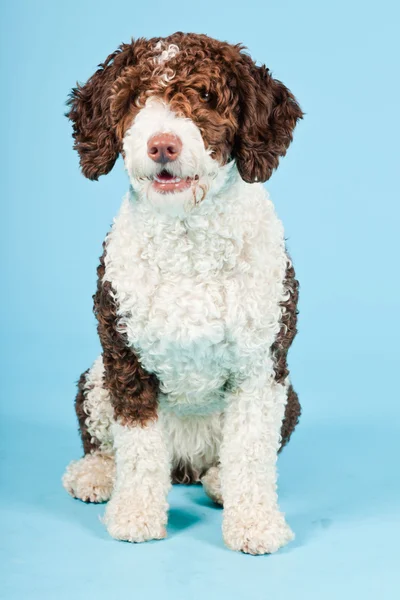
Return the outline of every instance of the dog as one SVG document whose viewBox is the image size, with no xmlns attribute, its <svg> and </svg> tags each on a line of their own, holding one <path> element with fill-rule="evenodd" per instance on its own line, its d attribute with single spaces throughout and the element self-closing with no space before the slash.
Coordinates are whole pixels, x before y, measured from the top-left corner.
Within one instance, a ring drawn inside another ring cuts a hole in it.
<svg viewBox="0 0 400 600">
<path fill-rule="evenodd" d="M 72 496 L 87 502 L 108 502 L 103 520 L 112 538 L 134 542 L 165 538 L 168 511 L 167 496 L 171 483 L 202 483 L 209 498 L 223 505 L 223 539 L 229 548 L 251 554 L 273 553 L 294 537 L 278 505 L 276 457 L 297 425 L 301 407 L 288 375 L 287 352 L 296 333 L 298 284 L 285 244 L 283 228 L 264 186 L 289 146 L 296 123 L 304 115 L 293 94 L 263 66 L 257 66 L 241 45 L 232 45 L 202 35 L 177 33 L 162 39 L 140 39 L 122 45 L 105 60 L 87 83 L 71 90 L 68 113 L 83 174 L 92 181 L 109 172 L 121 153 L 131 185 L 103 246 L 93 304 L 103 353 L 80 378 L 75 404 L 85 457 L 68 465 L 62 484 Z"/>
</svg>

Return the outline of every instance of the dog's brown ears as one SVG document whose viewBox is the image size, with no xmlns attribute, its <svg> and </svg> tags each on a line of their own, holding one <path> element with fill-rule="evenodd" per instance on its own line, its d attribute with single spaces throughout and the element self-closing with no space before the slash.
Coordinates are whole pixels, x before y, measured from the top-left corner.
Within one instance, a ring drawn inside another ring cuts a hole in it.
<svg viewBox="0 0 400 600">
<path fill-rule="evenodd" d="M 251 183 L 257 181 L 263 182 L 269 179 L 273 171 L 278 165 L 280 156 L 284 156 L 292 138 L 293 131 L 298 120 L 302 118 L 303 113 L 293 94 L 279 81 L 272 78 L 269 71 L 265 66 L 257 67 L 248 55 L 243 54 L 243 59 L 239 65 L 238 80 L 240 99 L 240 123 L 235 143 L 234 154 L 240 175 L 247 182 Z"/>
<path fill-rule="evenodd" d="M 120 144 L 115 133 L 110 107 L 112 86 L 124 68 L 134 63 L 133 44 L 123 44 L 102 63 L 92 77 L 82 86 L 78 85 L 72 90 L 67 104 L 71 109 L 65 114 L 73 123 L 74 146 L 80 157 L 80 163 L 83 174 L 91 180 L 97 180 L 99 176 L 106 174 L 111 170 L 117 160 L 120 149 Z"/>
</svg>

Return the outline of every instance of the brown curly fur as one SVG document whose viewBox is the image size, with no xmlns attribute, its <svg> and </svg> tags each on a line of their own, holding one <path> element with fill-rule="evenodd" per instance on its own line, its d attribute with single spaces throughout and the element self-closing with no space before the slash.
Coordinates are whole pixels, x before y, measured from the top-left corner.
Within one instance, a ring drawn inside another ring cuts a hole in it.
<svg viewBox="0 0 400 600">
<path fill-rule="evenodd" d="M 100 260 L 100 264 L 97 270 L 98 278 L 97 292 L 94 296 L 94 312 L 98 322 L 98 332 L 103 351 L 104 377 L 104 386 L 110 393 L 115 417 L 122 424 L 144 423 L 157 418 L 157 401 L 159 386 L 156 376 L 145 371 L 134 352 L 129 348 L 124 334 L 118 328 L 117 308 L 113 299 L 112 289 L 109 282 L 103 281 L 105 269 L 104 261 L 106 249 L 106 243 L 104 243 L 104 252 Z"/>
<path fill-rule="evenodd" d="M 169 102 L 174 111 L 193 120 L 200 130 L 206 147 L 211 149 L 213 155 L 221 165 L 234 158 L 242 178 L 247 182 L 266 181 L 278 165 L 279 157 L 284 155 L 292 139 L 292 133 L 298 119 L 302 118 L 302 112 L 293 95 L 282 83 L 272 78 L 266 66 L 257 67 L 241 46 L 218 41 L 203 35 L 178 32 L 161 40 L 165 45 L 177 44 L 180 52 L 165 65 L 157 66 L 154 61 L 159 52 L 155 47 L 160 38 L 140 39 L 122 45 L 108 57 L 86 84 L 73 89 L 69 101 L 70 109 L 66 116 L 73 122 L 73 135 L 84 175 L 93 180 L 111 170 L 122 148 L 123 136 L 148 96 L 157 96 Z M 166 72 L 174 76 L 169 83 L 163 82 L 160 76 Z M 204 92 L 210 93 L 209 102 L 203 99 Z"/>
<path fill-rule="evenodd" d="M 289 441 L 292 434 L 299 421 L 301 413 L 301 407 L 298 398 L 297 394 L 293 388 L 290 384 L 288 391 L 287 403 L 285 409 L 285 413 L 281 428 L 281 443 L 279 453 L 283 448 Z"/>
<path fill-rule="evenodd" d="M 274 361 L 275 379 L 278 383 L 283 383 L 289 375 L 287 360 L 288 351 L 297 332 L 297 324 L 299 288 L 299 283 L 296 278 L 294 268 L 289 258 L 284 283 L 287 294 L 287 299 L 282 303 L 281 328 L 279 333 L 271 349 Z M 288 390 L 288 397 L 283 421 L 281 431 L 281 449 L 286 445 L 299 420 L 301 409 L 298 397 L 291 384 Z"/>
<path fill-rule="evenodd" d="M 295 277 L 295 270 L 290 260 L 286 270 L 284 285 L 288 298 L 280 304 L 282 308 L 281 321 L 281 328 L 277 337 L 271 349 L 274 360 L 275 381 L 282 384 L 289 374 L 287 363 L 287 355 L 290 347 L 297 332 L 297 317 L 298 313 L 297 309 L 299 293 L 299 283 Z"/>
</svg>

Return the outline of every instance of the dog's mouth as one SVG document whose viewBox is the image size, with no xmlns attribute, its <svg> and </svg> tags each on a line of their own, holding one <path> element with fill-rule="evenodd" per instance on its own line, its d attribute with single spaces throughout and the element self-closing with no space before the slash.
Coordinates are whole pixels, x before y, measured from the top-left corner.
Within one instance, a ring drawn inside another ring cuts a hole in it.
<svg viewBox="0 0 400 600">
<path fill-rule="evenodd" d="M 155 175 L 152 180 L 152 186 L 157 192 L 164 193 L 173 193 L 180 192 L 191 187 L 192 183 L 198 181 L 199 176 L 182 178 L 171 174 L 168 170 L 164 169 Z"/>
</svg>

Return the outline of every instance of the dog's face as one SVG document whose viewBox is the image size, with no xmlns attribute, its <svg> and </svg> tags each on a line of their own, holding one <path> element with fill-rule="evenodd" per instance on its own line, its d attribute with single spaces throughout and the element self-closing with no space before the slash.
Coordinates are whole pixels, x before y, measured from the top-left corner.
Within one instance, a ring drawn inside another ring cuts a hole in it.
<svg viewBox="0 0 400 600">
<path fill-rule="evenodd" d="M 82 171 L 89 179 L 95 179 L 111 170 L 121 152 L 132 184 L 142 200 L 150 202 L 160 210 L 177 213 L 190 211 L 210 193 L 215 193 L 226 179 L 226 173 L 235 164 L 242 178 L 248 183 L 267 180 L 290 144 L 293 130 L 302 113 L 294 97 L 282 83 L 272 78 L 265 66 L 257 67 L 241 46 L 220 42 L 203 35 L 178 33 L 163 39 L 139 40 L 123 45 L 106 60 L 84 86 L 79 86 L 72 91 L 68 116 L 73 121 L 75 146 L 80 155 Z"/>
</svg>

